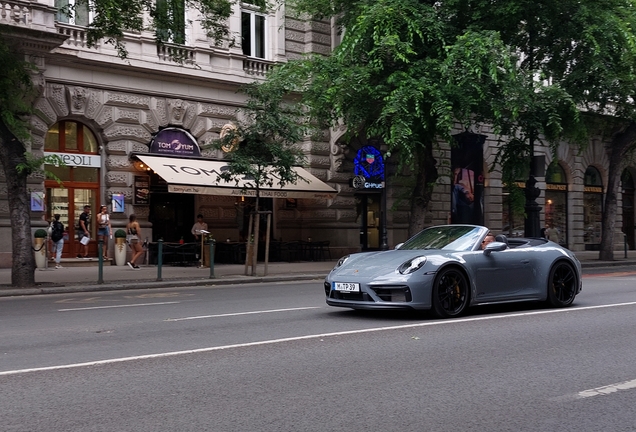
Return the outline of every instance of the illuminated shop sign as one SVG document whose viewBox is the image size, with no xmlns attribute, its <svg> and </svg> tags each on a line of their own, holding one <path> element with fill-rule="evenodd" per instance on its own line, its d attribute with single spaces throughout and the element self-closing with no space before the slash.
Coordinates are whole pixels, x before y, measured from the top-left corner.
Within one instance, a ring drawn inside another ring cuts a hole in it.
<svg viewBox="0 0 636 432">
<path fill-rule="evenodd" d="M 384 189 L 385 169 L 383 157 L 379 150 L 372 146 L 363 146 L 358 152 L 354 161 L 354 173 L 355 177 L 350 181 L 351 186 L 357 189 Z"/>
<path fill-rule="evenodd" d="M 173 127 L 169 127 L 161 130 L 155 135 L 150 144 L 150 153 L 166 154 L 184 156 L 201 156 L 199 145 L 194 137 L 188 132 L 182 129 Z"/>
</svg>

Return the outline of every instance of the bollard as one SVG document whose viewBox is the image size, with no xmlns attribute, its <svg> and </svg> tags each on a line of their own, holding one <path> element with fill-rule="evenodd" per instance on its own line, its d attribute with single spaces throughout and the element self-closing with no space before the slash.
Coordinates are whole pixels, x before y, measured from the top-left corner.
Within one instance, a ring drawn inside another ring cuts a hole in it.
<svg viewBox="0 0 636 432">
<path fill-rule="evenodd" d="M 103 284 L 103 239 L 99 239 L 98 242 L 98 279 L 97 283 L 99 284 Z"/>
<path fill-rule="evenodd" d="M 212 279 L 216 278 L 215 277 L 214 272 L 214 262 L 215 244 L 215 240 L 211 239 L 209 244 L 210 246 L 209 256 L 210 270 L 210 274 L 209 278 Z"/>
<path fill-rule="evenodd" d="M 624 234 L 624 257 L 626 260 L 628 256 L 627 254 L 628 248 L 627 237 L 625 233 Z"/>
<path fill-rule="evenodd" d="M 160 238 L 158 241 L 157 256 L 157 281 L 162 281 L 162 266 L 163 250 L 162 252 L 163 246 L 163 239 Z"/>
</svg>

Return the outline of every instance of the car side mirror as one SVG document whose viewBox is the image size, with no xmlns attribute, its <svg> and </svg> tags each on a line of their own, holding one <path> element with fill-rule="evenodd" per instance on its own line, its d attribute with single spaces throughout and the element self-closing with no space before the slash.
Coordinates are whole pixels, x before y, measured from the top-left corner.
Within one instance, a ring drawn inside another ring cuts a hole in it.
<svg viewBox="0 0 636 432">
<path fill-rule="evenodd" d="M 394 249 L 396 250 L 401 248 L 400 247 L 405 243 L 398 243 L 400 244 L 396 245 Z"/>
<path fill-rule="evenodd" d="M 492 252 L 496 252 L 505 250 L 508 247 L 506 243 L 500 242 L 492 242 L 488 244 L 484 250 L 484 255 L 489 256 Z"/>
</svg>

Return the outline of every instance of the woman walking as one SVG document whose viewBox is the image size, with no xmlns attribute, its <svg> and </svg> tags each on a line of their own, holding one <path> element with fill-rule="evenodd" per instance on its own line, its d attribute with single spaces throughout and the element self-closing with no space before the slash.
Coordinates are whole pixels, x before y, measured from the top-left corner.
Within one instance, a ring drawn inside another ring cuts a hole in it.
<svg viewBox="0 0 636 432">
<path fill-rule="evenodd" d="M 109 259 L 107 255 L 108 248 L 108 244 L 112 229 L 108 212 L 107 206 L 103 205 L 100 207 L 100 211 L 97 215 L 98 231 L 98 239 L 102 241 L 103 249 L 103 260 L 108 260 Z"/>
<path fill-rule="evenodd" d="M 143 249 L 139 241 L 141 235 L 140 226 L 136 219 L 136 215 L 132 214 L 129 217 L 129 222 L 127 225 L 127 239 L 132 250 L 133 254 L 131 261 L 127 262 L 127 265 L 133 269 L 139 269 L 139 267 L 136 263 L 136 260 L 143 254 Z"/>
</svg>

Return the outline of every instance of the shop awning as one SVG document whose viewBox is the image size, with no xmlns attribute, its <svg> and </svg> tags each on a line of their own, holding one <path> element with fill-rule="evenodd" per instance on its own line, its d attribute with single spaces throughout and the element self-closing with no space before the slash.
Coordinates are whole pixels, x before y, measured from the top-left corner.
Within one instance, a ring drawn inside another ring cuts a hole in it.
<svg viewBox="0 0 636 432">
<path fill-rule="evenodd" d="M 214 195 L 247 196 L 255 196 L 257 192 L 253 189 L 242 189 L 248 182 L 241 180 L 237 185 L 234 181 L 226 182 L 219 178 L 219 174 L 227 169 L 227 163 L 223 161 L 154 156 L 137 154 L 136 157 L 149 167 L 167 182 L 169 192 Z M 287 184 L 283 186 L 275 182 L 272 187 L 265 186 L 260 189 L 260 196 L 271 198 L 301 198 L 322 199 L 335 197 L 337 191 L 327 185 L 304 169 L 299 167 L 293 168 L 301 178 L 294 184 Z"/>
</svg>

